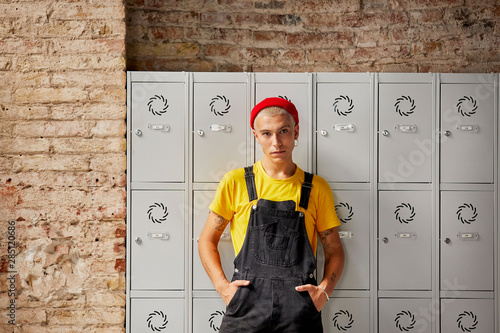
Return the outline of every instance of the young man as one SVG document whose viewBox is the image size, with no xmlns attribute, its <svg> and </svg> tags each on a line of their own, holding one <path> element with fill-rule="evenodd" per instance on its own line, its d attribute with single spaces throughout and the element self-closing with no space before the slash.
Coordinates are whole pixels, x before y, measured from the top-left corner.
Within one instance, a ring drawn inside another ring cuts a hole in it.
<svg viewBox="0 0 500 333">
<path fill-rule="evenodd" d="M 292 152 L 299 134 L 298 113 L 293 103 L 281 98 L 267 98 L 252 109 L 250 122 L 255 138 L 262 148 L 264 157 L 252 167 L 233 170 L 226 174 L 219 185 L 205 226 L 199 239 L 199 251 L 202 262 L 217 291 L 228 306 L 220 328 L 220 333 L 263 332 L 299 332 L 318 333 L 323 331 L 320 312 L 333 290 L 341 274 L 344 263 L 344 254 L 337 229 L 340 222 L 336 214 L 331 189 L 324 179 L 304 172 L 292 161 Z M 236 255 L 234 274 L 231 283 L 227 280 L 222 269 L 217 244 L 229 220 Z M 316 265 L 315 252 L 318 234 L 323 247 L 325 255 L 324 277 L 318 286 L 314 276 Z"/>
</svg>

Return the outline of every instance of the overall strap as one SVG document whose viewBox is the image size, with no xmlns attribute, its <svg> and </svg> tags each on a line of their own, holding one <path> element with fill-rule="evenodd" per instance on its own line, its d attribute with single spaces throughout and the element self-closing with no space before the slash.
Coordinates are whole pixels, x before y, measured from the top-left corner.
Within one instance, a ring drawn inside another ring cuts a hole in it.
<svg viewBox="0 0 500 333">
<path fill-rule="evenodd" d="M 257 200 L 257 196 L 255 184 L 255 176 L 253 172 L 253 165 L 251 166 L 244 167 L 245 173 L 245 177 L 249 201 Z"/>
<path fill-rule="evenodd" d="M 305 177 L 304 181 L 301 188 L 301 196 L 299 206 L 307 210 L 309 198 L 312 186 L 313 174 L 304 171 Z"/>
</svg>

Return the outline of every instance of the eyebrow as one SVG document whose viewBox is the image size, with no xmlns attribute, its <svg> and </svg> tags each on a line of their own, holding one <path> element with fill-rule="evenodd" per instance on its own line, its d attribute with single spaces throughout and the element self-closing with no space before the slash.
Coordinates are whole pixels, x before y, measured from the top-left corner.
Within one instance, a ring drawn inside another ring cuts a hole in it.
<svg viewBox="0 0 500 333">
<path fill-rule="evenodd" d="M 283 126 L 278 129 L 278 131 L 279 131 L 285 128 L 291 128 L 291 126 L 287 124 Z M 267 129 L 266 129 L 262 129 L 258 131 L 261 133 L 263 132 L 272 131 Z"/>
</svg>

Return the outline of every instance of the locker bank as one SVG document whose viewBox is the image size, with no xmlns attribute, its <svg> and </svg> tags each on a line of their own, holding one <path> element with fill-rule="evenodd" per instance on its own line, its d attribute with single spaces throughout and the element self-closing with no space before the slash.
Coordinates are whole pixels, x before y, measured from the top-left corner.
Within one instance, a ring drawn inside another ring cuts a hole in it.
<svg viewBox="0 0 500 333">
<path fill-rule="evenodd" d="M 259 145 L 254 141 L 248 121 L 252 107 L 266 97 L 280 96 L 293 102 L 300 112 L 300 137 L 294 152 L 294 161 L 305 170 L 322 176 L 331 186 L 338 215 L 342 223 L 339 229 L 346 257 L 344 271 L 330 300 L 322 310 L 324 331 L 358 333 L 426 332 L 433 333 L 500 333 L 498 224 L 499 100 L 498 74 L 312 73 L 209 73 L 187 72 L 127 72 L 128 205 L 127 224 L 127 332 L 188 332 L 199 333 L 218 332 L 225 306 L 202 267 L 198 254 L 197 240 L 208 215 L 208 208 L 220 180 L 226 171 L 252 164 L 263 156 Z M 222 235 L 219 247 L 223 268 L 228 278 L 232 276 L 234 254 L 229 227 Z M 318 248 L 318 278 L 322 276 L 323 254 Z"/>
</svg>

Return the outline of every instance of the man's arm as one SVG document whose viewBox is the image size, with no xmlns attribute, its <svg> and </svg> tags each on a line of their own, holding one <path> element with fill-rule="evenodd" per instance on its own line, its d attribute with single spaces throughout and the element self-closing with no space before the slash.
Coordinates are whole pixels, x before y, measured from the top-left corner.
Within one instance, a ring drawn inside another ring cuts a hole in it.
<svg viewBox="0 0 500 333">
<path fill-rule="evenodd" d="M 198 241 L 198 245 L 199 253 L 202 264 L 217 291 L 221 296 L 226 304 L 228 304 L 240 286 L 248 285 L 249 281 L 239 280 L 230 283 L 226 278 L 222 269 L 219 252 L 217 247 L 221 236 L 229 221 L 212 211 L 210 211 L 207 221 L 201 234 Z"/>
<path fill-rule="evenodd" d="M 322 280 L 319 284 L 326 292 L 329 296 L 332 293 L 342 273 L 344 265 L 344 254 L 343 247 L 340 240 L 337 227 L 334 227 L 318 233 L 323 247 L 325 259 L 324 268 L 324 275 Z M 309 285 L 300 286 L 295 289 L 298 291 L 308 291 L 319 312 L 327 301 L 326 295 L 320 287 Z"/>
</svg>

